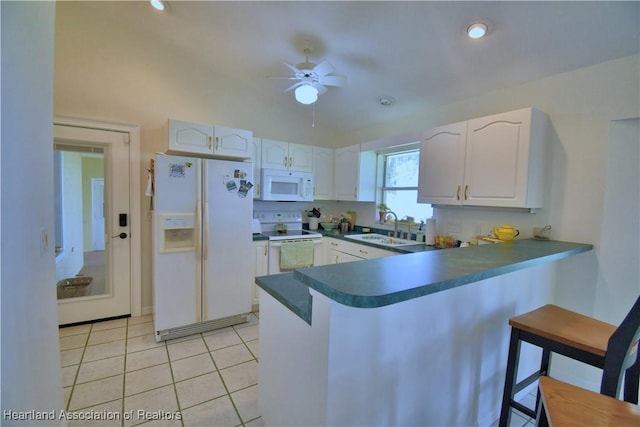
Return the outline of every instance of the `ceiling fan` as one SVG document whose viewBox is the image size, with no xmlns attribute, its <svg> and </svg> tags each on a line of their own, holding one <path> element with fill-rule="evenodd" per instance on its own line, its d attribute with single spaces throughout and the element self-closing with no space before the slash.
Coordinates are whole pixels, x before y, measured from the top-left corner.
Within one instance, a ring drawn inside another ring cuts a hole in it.
<svg viewBox="0 0 640 427">
<path fill-rule="evenodd" d="M 290 70 L 294 72 L 294 76 L 273 77 L 273 78 L 293 80 L 299 80 L 284 91 L 289 91 L 295 89 L 295 97 L 297 101 L 303 104 L 311 104 L 315 102 L 319 95 L 327 91 L 327 86 L 331 86 L 340 87 L 346 84 L 346 76 L 330 75 L 334 70 L 333 66 L 326 61 L 316 64 L 309 62 L 310 49 L 304 48 L 305 57 L 305 61 L 295 65 L 284 63 Z"/>
</svg>

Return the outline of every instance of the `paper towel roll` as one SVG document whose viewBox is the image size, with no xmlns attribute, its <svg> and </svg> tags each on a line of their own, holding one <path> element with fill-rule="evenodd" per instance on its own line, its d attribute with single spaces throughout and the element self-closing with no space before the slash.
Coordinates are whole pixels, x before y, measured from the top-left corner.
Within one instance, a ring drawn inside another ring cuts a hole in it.
<svg viewBox="0 0 640 427">
<path fill-rule="evenodd" d="M 434 218 L 430 218 L 426 220 L 425 233 L 425 244 L 431 246 L 435 245 L 436 241 L 436 221 Z"/>
</svg>

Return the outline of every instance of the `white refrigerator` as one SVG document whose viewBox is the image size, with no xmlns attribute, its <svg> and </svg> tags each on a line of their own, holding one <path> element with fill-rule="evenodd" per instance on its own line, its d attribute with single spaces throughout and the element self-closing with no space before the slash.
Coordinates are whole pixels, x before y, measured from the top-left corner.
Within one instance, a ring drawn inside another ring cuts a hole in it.
<svg viewBox="0 0 640 427">
<path fill-rule="evenodd" d="M 154 321 L 156 342 L 248 321 L 252 300 L 251 265 L 252 215 L 252 163 L 156 154 L 155 160 L 153 209 L 153 257 Z"/>
</svg>

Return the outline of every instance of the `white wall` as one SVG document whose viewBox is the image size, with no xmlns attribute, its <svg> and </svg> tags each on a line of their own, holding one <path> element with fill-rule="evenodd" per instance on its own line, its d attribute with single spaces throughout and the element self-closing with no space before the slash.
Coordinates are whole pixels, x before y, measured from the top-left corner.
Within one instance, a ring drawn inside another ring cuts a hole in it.
<svg viewBox="0 0 640 427">
<path fill-rule="evenodd" d="M 60 410 L 62 406 L 61 375 L 57 323 L 57 309 L 55 288 L 53 222 L 53 152 L 52 148 L 54 2 L 2 2 L 0 6 L 2 47 L 1 56 L 2 65 L 1 160 L 1 277 L 2 299 L 1 402 L 2 410 L 43 411 Z M 42 422 L 30 421 L 13 421 L 2 417 L 2 425 L 60 425 L 60 421 Z M 42 254 L 40 247 L 41 228 L 49 231 L 49 246 Z"/>
</svg>

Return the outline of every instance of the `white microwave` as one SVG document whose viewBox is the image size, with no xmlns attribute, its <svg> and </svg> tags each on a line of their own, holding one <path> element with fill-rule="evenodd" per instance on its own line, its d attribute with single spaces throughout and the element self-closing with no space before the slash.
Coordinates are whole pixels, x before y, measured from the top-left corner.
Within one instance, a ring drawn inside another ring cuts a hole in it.
<svg viewBox="0 0 640 427">
<path fill-rule="evenodd" d="M 277 169 L 261 168 L 261 179 L 262 191 L 261 200 L 278 201 L 313 201 L 313 174 L 308 172 L 279 170 Z"/>
</svg>

